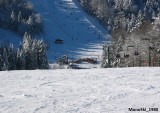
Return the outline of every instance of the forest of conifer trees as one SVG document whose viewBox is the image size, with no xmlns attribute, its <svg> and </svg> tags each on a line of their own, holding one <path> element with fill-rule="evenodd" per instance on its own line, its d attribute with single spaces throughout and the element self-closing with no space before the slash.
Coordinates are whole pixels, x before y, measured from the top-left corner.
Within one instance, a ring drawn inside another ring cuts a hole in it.
<svg viewBox="0 0 160 113">
<path fill-rule="evenodd" d="M 38 35 L 43 33 L 42 20 L 40 14 L 39 14 L 35 11 L 33 6 L 31 2 L 24 0 L 0 0 L 0 27 L 2 28 L 9 29 L 21 35 L 22 35 L 26 32 L 30 33 L 32 35 Z"/>
<path fill-rule="evenodd" d="M 47 69 L 49 68 L 48 59 L 46 53 L 46 46 L 43 40 L 40 40 L 34 39 L 27 33 L 25 33 L 23 38 L 23 42 L 20 45 L 18 49 L 15 49 L 12 44 L 6 42 L 1 44 L 0 49 L 0 71 L 11 70 L 25 70 L 42 69 Z"/>
<path fill-rule="evenodd" d="M 48 69 L 49 67 L 48 61 L 46 53 L 46 45 L 43 40 L 38 40 L 33 38 L 39 35 L 43 34 L 43 28 L 42 24 L 43 24 L 42 20 L 41 15 L 36 12 L 32 3 L 26 0 L 0 0 L 0 28 L 6 29 L 15 32 L 20 35 L 23 36 L 23 41 L 20 45 L 18 49 L 13 46 L 14 45 L 9 42 L 4 42 L 0 44 L 0 71 L 9 70 L 23 70 L 42 69 Z"/>
<path fill-rule="evenodd" d="M 105 65 L 108 65 L 108 60 L 105 60 L 109 57 L 107 54 L 113 54 L 109 56 L 112 58 L 110 62 L 113 67 L 116 66 L 120 67 L 133 66 L 159 66 L 160 64 L 159 60 L 160 58 L 159 52 L 160 48 L 160 24 L 159 20 L 160 16 L 160 1 L 158 0 L 79 0 L 80 3 L 82 8 L 91 15 L 97 18 L 102 25 L 107 29 L 110 34 L 112 38 L 112 44 L 110 44 L 110 49 L 111 52 L 106 54 L 107 49 L 108 48 L 104 48 L 104 52 L 103 56 L 104 56 L 102 65 L 104 66 L 102 67 L 108 67 Z"/>
</svg>

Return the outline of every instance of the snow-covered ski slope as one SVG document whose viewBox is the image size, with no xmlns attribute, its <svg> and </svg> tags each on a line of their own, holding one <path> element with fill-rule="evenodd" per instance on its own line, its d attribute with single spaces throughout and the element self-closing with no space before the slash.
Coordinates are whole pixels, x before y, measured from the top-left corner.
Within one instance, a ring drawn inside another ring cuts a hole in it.
<svg viewBox="0 0 160 113">
<path fill-rule="evenodd" d="M 160 68 L 119 68 L 115 69 L 103 69 L 81 70 L 48 70 L 44 71 L 40 70 L 30 71 L 12 71 L 0 72 L 0 113 L 131 113 L 127 108 L 141 108 L 143 107 L 148 109 L 156 107 L 154 108 L 160 107 Z M 136 113 L 146 113 L 146 112 L 133 112 Z M 158 112 L 152 112 L 148 112 L 149 113 L 160 113 Z"/>
<path fill-rule="evenodd" d="M 0 43 L 8 42 L 7 43 L 9 42 L 13 44 L 16 48 L 20 46 L 19 45 L 22 40 L 22 38 L 15 33 L 11 31 L 3 29 L 0 28 Z"/>
<path fill-rule="evenodd" d="M 80 7 L 77 1 L 78 0 L 30 0 L 34 5 L 36 10 L 42 15 L 44 23 L 44 36 L 46 41 L 50 43 L 50 49 L 48 53 L 49 55 L 49 59 L 52 60 L 62 55 L 67 55 L 71 58 L 91 57 L 95 57 L 99 59 L 102 53 L 102 44 L 104 44 L 108 39 L 108 34 L 106 30 L 100 25 L 98 21 L 91 17 L 86 14 Z M 64 44 L 60 44 L 58 45 L 54 43 L 56 39 L 60 39 L 64 40 Z"/>
</svg>

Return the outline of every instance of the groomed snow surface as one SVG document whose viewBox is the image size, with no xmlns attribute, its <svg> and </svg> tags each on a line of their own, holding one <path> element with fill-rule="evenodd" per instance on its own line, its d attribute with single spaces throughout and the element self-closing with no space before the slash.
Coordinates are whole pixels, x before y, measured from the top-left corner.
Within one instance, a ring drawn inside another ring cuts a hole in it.
<svg viewBox="0 0 160 113">
<path fill-rule="evenodd" d="M 156 107 L 156 108 L 160 106 L 160 68 L 118 68 L 116 69 L 98 69 L 74 70 L 50 70 L 20 71 L 12 71 L 0 72 L 0 113 L 147 113 L 145 112 L 134 112 L 128 111 L 128 108 L 140 108 L 144 107 L 148 109 L 149 108 Z M 154 111 L 155 112 L 147 112 L 150 113 L 159 113 Z"/>
<path fill-rule="evenodd" d="M 50 61 L 55 61 L 56 58 L 61 56 L 64 55 L 68 55 L 70 59 L 84 58 L 89 57 L 94 57 L 98 59 L 99 60 L 101 60 L 102 50 L 102 44 L 106 44 L 109 38 L 108 37 L 108 33 L 106 29 L 99 24 L 99 22 L 90 16 L 87 15 L 80 7 L 77 1 L 78 0 L 30 0 L 34 5 L 35 8 L 42 16 L 44 24 L 44 39 L 47 41 L 50 46 L 50 48 L 48 52 L 48 56 Z M 64 41 L 64 44 L 55 44 L 55 39 L 60 39 Z"/>
</svg>

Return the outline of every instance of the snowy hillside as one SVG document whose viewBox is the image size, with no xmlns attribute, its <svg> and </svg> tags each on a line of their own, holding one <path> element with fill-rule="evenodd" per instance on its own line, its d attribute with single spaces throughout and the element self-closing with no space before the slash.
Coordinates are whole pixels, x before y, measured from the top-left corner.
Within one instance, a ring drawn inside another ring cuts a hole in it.
<svg viewBox="0 0 160 113">
<path fill-rule="evenodd" d="M 13 44 L 14 44 L 15 48 L 16 46 L 17 48 L 22 40 L 22 38 L 15 33 L 8 30 L 2 29 L 0 27 L 0 43 L 7 42 L 5 41 L 10 42 Z"/>
<path fill-rule="evenodd" d="M 99 59 L 102 53 L 102 44 L 104 44 L 108 38 L 108 34 L 106 30 L 100 25 L 98 21 L 89 16 L 84 12 L 81 9 L 77 1 L 78 0 L 30 0 L 34 5 L 37 11 L 42 15 L 44 23 L 45 40 L 49 43 L 51 47 L 48 54 L 51 61 L 62 55 L 68 55 L 70 58 L 95 57 Z M 59 39 L 64 40 L 64 44 L 60 45 L 58 45 L 54 43 L 56 39 Z"/>
<path fill-rule="evenodd" d="M 159 97 L 160 99 L 160 68 L 124 68 L 120 69 L 109 69 L 75 70 L 60 70 L 44 71 L 40 70 L 30 71 L 18 71 L 0 72 L 0 113 L 130 113 L 127 108 L 141 108 L 143 107 L 148 109 L 151 108 L 156 108 L 160 106 Z M 159 113 L 157 112 L 148 112 L 151 113 Z M 133 113 L 139 113 L 138 111 Z M 147 113 L 146 112 L 140 112 L 142 113 Z"/>
</svg>

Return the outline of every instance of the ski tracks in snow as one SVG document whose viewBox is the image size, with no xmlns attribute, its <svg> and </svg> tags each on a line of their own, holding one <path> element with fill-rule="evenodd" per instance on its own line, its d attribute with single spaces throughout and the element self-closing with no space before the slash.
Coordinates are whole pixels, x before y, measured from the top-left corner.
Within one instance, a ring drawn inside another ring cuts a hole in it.
<svg viewBox="0 0 160 113">
<path fill-rule="evenodd" d="M 43 16 L 44 24 L 45 39 L 50 43 L 50 49 L 48 53 L 49 55 L 49 59 L 53 60 L 54 59 L 62 55 L 66 54 L 71 58 L 95 57 L 99 60 L 101 60 L 102 50 L 102 45 L 107 43 L 106 42 L 109 40 L 107 30 L 102 27 L 97 20 L 87 15 L 80 7 L 77 3 L 77 1 L 69 0 L 31 0 L 35 6 L 37 11 Z M 54 41 L 59 38 L 64 40 L 64 44 L 62 45 L 58 45 L 54 44 Z"/>
<path fill-rule="evenodd" d="M 160 73 L 159 68 L 130 68 L 126 69 L 124 68 L 122 69 L 103 69 L 81 70 L 57 70 L 39 71 L 41 70 L 33 71 L 21 71 L 1 72 L 0 75 L 0 111 L 3 113 L 14 113 L 12 112 L 21 113 L 83 113 L 128 113 L 128 108 L 131 107 L 135 108 L 144 107 L 157 107 L 160 105 L 159 101 L 160 95 Z"/>
</svg>

